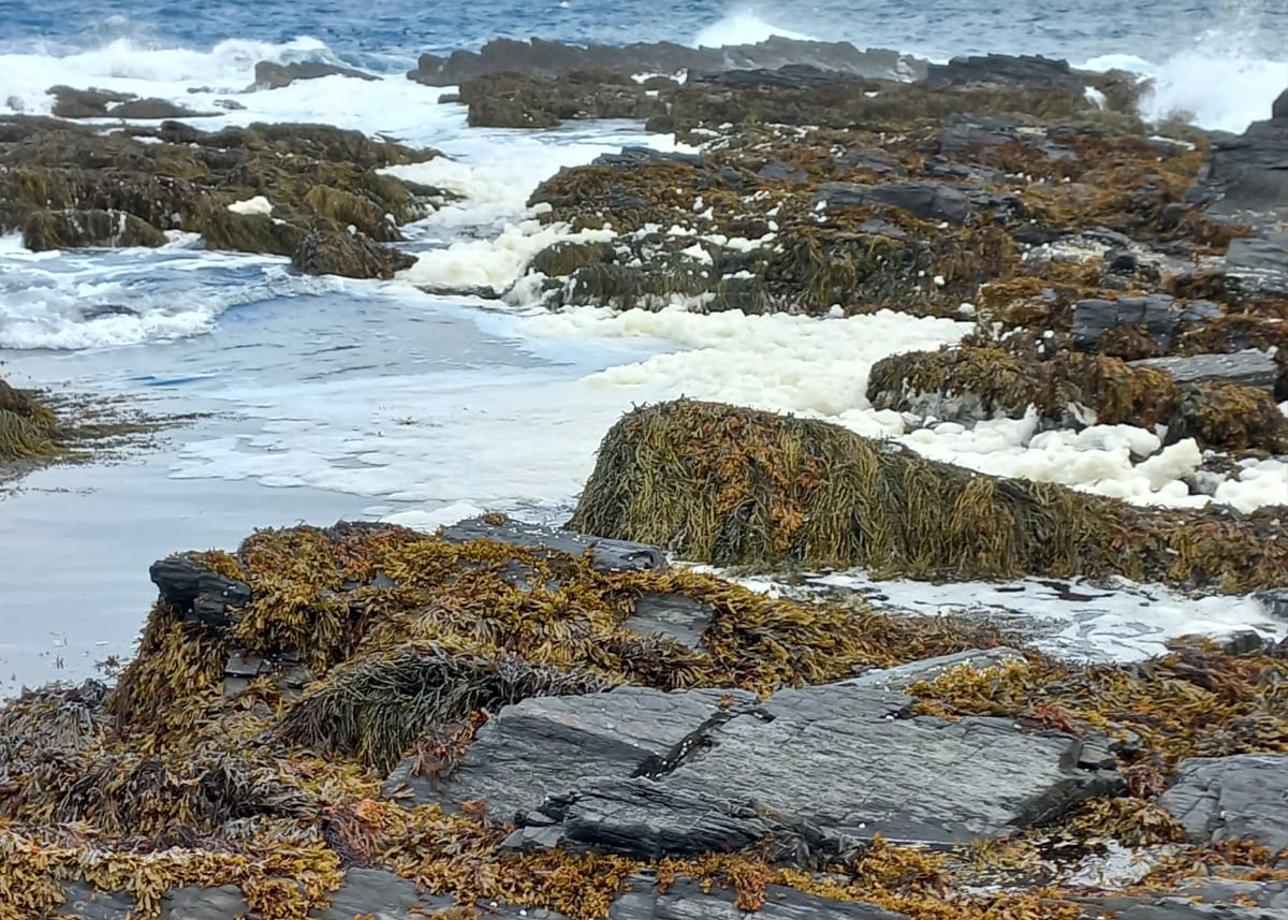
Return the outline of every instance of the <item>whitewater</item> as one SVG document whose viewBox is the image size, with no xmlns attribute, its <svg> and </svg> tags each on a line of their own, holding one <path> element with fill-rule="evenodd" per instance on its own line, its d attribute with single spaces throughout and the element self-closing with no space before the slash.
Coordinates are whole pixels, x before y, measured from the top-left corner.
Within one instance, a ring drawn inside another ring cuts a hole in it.
<svg viewBox="0 0 1288 920">
<path fill-rule="evenodd" d="M 593 464 L 598 438 L 630 406 L 684 395 L 832 420 L 867 436 L 897 438 L 928 456 L 989 472 L 1055 482 L 1143 504 L 1191 507 L 1213 500 L 1247 510 L 1279 501 L 1288 468 L 1275 460 L 1247 461 L 1208 497 L 1190 495 L 1183 481 L 1203 460 L 1192 441 L 1164 447 L 1158 433 L 1124 425 L 1039 433 L 1036 418 L 920 427 L 866 402 L 867 373 L 882 356 L 954 343 L 974 327 L 969 319 L 921 319 L 890 312 L 846 318 L 694 314 L 682 304 L 656 312 L 579 308 L 549 314 L 522 280 L 529 259 L 556 239 L 608 237 L 542 224 L 527 198 L 545 177 L 629 145 L 689 149 L 628 122 L 587 123 L 539 133 L 468 128 L 465 108 L 404 77 L 419 52 L 478 46 L 499 34 L 582 41 L 673 40 L 715 46 L 782 36 L 839 38 L 939 59 L 985 51 L 1058 54 L 1087 69 L 1125 68 L 1153 79 L 1145 116 L 1183 115 L 1204 128 L 1236 132 L 1263 115 L 1288 80 L 1283 3 L 1211 3 L 1178 14 L 1163 3 L 1133 9 L 1088 0 L 1058 14 L 1037 3 L 994 8 L 964 3 L 730 7 L 715 3 L 650 5 L 649 11 L 572 0 L 547 7 L 488 8 L 446 3 L 432 13 L 389 5 L 360 18 L 317 20 L 287 4 L 221 4 L 218 21 L 198 7 L 181 17 L 143 12 L 124 0 L 93 6 L 62 0 L 0 19 L 0 113 L 49 114 L 54 84 L 128 92 L 218 114 L 195 122 L 207 130 L 262 121 L 323 123 L 443 151 L 445 157 L 390 172 L 452 193 L 456 200 L 406 231 L 416 265 L 390 283 L 300 276 L 281 258 L 203 251 L 195 238 L 176 232 L 160 250 L 30 253 L 14 237 L 0 238 L 0 369 L 14 384 L 122 396 L 155 413 L 199 414 L 157 449 L 112 466 L 43 469 L 0 502 L 6 608 L 44 610 L 46 615 L 0 625 L 0 695 L 49 676 L 51 668 L 79 677 L 107 655 L 124 655 L 152 591 L 143 576 L 147 563 L 183 545 L 230 545 L 254 527 L 355 517 L 429 528 L 486 510 L 550 522 L 565 517 Z M 1226 630 L 1265 622 L 1256 600 L 1217 604 L 1126 586 L 1102 604 L 1076 609 L 1036 595 L 1034 614 L 1060 621 L 1056 646 L 1111 657 L 1144 657 L 1187 628 Z M 318 61 L 362 68 L 377 79 L 324 78 L 248 93 L 258 61 Z M 965 606 L 986 589 L 968 584 L 921 597 L 933 610 Z M 1166 598 L 1165 613 L 1143 617 L 1139 591 Z M 51 560 L 65 560 L 66 571 L 51 583 Z"/>
</svg>

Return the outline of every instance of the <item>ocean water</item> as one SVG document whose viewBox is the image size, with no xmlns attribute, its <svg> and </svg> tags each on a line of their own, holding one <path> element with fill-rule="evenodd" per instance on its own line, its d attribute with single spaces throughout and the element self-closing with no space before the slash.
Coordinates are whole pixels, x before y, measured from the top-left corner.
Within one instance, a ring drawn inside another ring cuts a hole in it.
<svg viewBox="0 0 1288 920">
<path fill-rule="evenodd" d="M 536 520 L 558 520 L 570 510 L 608 425 L 633 405 L 687 394 L 833 420 L 866 435 L 899 438 L 924 453 L 991 472 L 1049 480 L 1146 504 L 1203 505 L 1180 480 L 1202 460 L 1192 443 L 1162 448 L 1156 433 L 1121 425 L 1038 434 L 1032 419 L 908 430 L 898 414 L 874 411 L 865 398 L 867 372 L 884 355 L 955 342 L 971 324 L 884 314 L 843 319 L 695 315 L 682 309 L 620 314 L 588 308 L 548 315 L 517 280 L 530 256 L 569 231 L 540 225 L 525 201 L 542 178 L 628 144 L 678 146 L 631 123 L 584 123 L 542 133 L 469 129 L 462 106 L 437 103 L 443 89 L 418 86 L 402 76 L 421 52 L 474 48 L 496 35 L 607 42 L 661 39 L 707 45 L 757 41 L 773 34 L 838 38 L 940 58 L 991 51 L 1050 54 L 1093 68 L 1126 67 L 1155 79 L 1150 115 L 1183 110 L 1205 127 L 1240 132 L 1288 83 L 1288 0 L 1184 2 L 874 2 L 738 5 L 719 3 L 337 3 L 228 0 L 203 4 L 1 0 L 0 5 L 0 112 L 48 113 L 55 83 L 123 90 L 210 110 L 215 99 L 234 98 L 246 108 L 200 121 L 205 128 L 262 121 L 321 122 L 439 148 L 447 156 L 403 171 L 408 178 L 450 189 L 463 198 L 407 231 L 417 266 L 389 284 L 300 277 L 280 258 L 209 252 L 179 233 L 161 250 L 29 254 L 16 237 L 0 238 L 0 374 L 16 384 L 123 396 L 156 413 L 202 413 L 147 452 L 110 465 L 59 467 L 33 475 L 0 501 L 0 695 L 51 676 L 84 677 L 98 657 L 126 653 L 153 594 L 145 568 L 167 551 L 230 545 L 257 526 L 366 517 L 430 528 L 481 510 L 503 510 Z M 1053 607 L 1039 590 L 1009 592 L 1011 607 L 1064 621 L 1060 640 L 1075 653 L 1137 658 L 1189 625 L 1216 631 L 1250 624 L 1274 632 L 1255 600 L 1195 606 L 1151 588 L 1132 588 L 1088 609 Z M 381 77 L 370 83 L 335 77 L 245 94 L 258 60 L 323 60 L 357 66 Z M 1221 485 L 1215 499 L 1246 509 L 1281 500 L 1288 488 L 1288 466 L 1268 460 L 1248 465 Z M 904 606 L 969 606 L 984 590 L 978 586 L 921 594 L 904 585 L 896 592 Z M 490 297 L 442 294 L 466 288 L 496 293 Z"/>
</svg>

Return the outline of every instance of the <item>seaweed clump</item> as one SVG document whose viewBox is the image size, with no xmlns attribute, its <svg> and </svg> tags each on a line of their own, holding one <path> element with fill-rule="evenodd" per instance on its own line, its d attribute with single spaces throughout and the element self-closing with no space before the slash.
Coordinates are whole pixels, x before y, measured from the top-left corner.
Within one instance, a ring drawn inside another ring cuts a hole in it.
<svg viewBox="0 0 1288 920">
<path fill-rule="evenodd" d="M 58 420 L 53 412 L 30 395 L 16 389 L 0 378 L 0 461 L 27 460 L 48 457 L 56 453 L 55 440 L 58 428 Z"/>
<path fill-rule="evenodd" d="M 1246 516 L 1218 509 L 1199 513 L 1140 509 L 1052 484 L 996 478 L 924 458 L 899 445 L 866 439 L 834 424 L 715 404 L 682 400 L 640 408 L 628 414 L 607 434 L 571 525 L 593 535 L 663 544 L 687 559 L 738 566 L 866 567 L 881 575 L 964 580 L 1004 578 L 1027 574 L 1103 578 L 1114 575 L 1239 592 L 1288 583 L 1288 546 L 1279 534 L 1279 519 L 1265 511 Z"/>
</svg>

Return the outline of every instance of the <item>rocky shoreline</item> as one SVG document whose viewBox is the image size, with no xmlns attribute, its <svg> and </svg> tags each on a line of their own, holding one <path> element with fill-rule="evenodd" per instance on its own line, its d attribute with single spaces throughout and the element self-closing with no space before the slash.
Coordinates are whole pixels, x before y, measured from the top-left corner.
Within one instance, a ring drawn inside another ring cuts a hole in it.
<svg viewBox="0 0 1288 920">
<path fill-rule="evenodd" d="M 842 592 L 795 598 L 693 570 L 691 562 L 768 575 L 861 567 L 877 576 L 961 582 L 1019 577 L 1156 580 L 1182 591 L 1260 595 L 1270 618 L 1288 607 L 1287 496 L 1246 511 L 1225 500 L 1229 473 L 1288 455 L 1288 179 L 1288 94 L 1238 138 L 1139 119 L 1140 84 L 1126 73 L 1088 74 L 1049 59 L 991 56 L 935 65 L 893 52 L 781 40 L 718 50 L 647 44 L 618 49 L 517 41 L 420 61 L 410 81 L 458 88 L 472 126 L 546 128 L 581 118 L 638 118 L 698 152 L 629 148 L 549 177 L 530 200 L 560 239 L 532 254 L 511 286 L 489 293 L 556 311 L 573 306 L 842 317 L 884 310 L 977 322 L 960 345 L 888 357 L 869 374 L 868 400 L 917 424 L 1029 417 L 1051 431 L 1120 424 L 1150 429 L 1148 448 L 1203 452 L 1182 498 L 1215 500 L 1189 509 L 1146 507 L 1029 479 L 987 476 L 824 422 L 687 399 L 634 409 L 609 431 L 569 526 L 543 529 L 493 514 L 429 534 L 356 522 L 254 532 L 237 549 L 178 553 L 151 566 L 158 593 L 134 657 L 113 683 L 52 684 L 0 705 L 0 920 L 548 918 L 552 920 L 1094 920 L 1275 920 L 1288 914 L 1288 643 L 1257 632 L 1176 640 L 1164 655 L 1132 665 L 1071 663 L 1032 649 L 1026 636 L 965 619 L 906 615 Z M 59 118 L 0 118 L 0 227 L 34 250 L 166 245 L 190 233 L 210 249 L 284 255 L 299 272 L 388 279 L 417 265 L 402 230 L 451 198 L 392 172 L 442 155 L 325 126 L 264 124 L 202 132 L 169 103 L 58 86 Z M 34 398 L 0 383 L 0 476 L 68 449 L 71 427 Z M 247 92 L 271 92 L 301 79 L 366 77 L 337 67 L 263 64 Z M 157 120 L 157 126 L 73 124 L 103 117 Z"/>
</svg>

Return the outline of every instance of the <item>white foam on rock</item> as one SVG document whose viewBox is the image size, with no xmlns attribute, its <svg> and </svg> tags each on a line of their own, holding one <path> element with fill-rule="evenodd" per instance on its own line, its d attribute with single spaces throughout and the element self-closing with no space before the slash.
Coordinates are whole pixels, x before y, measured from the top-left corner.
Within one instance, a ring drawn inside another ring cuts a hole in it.
<svg viewBox="0 0 1288 920">
<path fill-rule="evenodd" d="M 875 410 L 865 396 L 870 368 L 888 355 L 954 344 L 974 325 L 946 319 L 918 318 L 886 310 L 871 315 L 824 319 L 783 314 L 748 316 L 737 310 L 707 315 L 682 309 L 616 311 L 588 307 L 532 317 L 525 322 L 527 332 L 550 337 L 658 339 L 671 344 L 667 351 L 637 363 L 612 367 L 587 377 L 587 385 L 618 390 L 638 403 L 637 393 L 656 393 L 717 401 L 829 420 L 869 437 L 893 437 L 927 457 L 995 475 L 1055 483 L 1141 505 L 1201 509 L 1213 500 L 1207 495 L 1192 495 L 1184 479 L 1194 474 L 1204 458 L 1190 438 L 1164 448 L 1157 433 L 1130 425 L 1093 425 L 1082 430 L 1039 431 L 1037 414 L 981 421 L 969 429 L 951 422 L 909 429 L 909 421 L 897 412 Z M 1273 460 L 1246 470 L 1217 489 L 1216 500 L 1247 509 L 1288 502 L 1288 489 L 1282 488 L 1284 464 Z"/>
<path fill-rule="evenodd" d="M 859 570 L 826 574 L 805 574 L 800 582 L 789 585 L 767 578 L 735 578 L 746 587 L 776 596 L 808 596 L 837 591 L 862 594 L 877 608 L 926 615 L 960 614 L 1019 629 L 1022 634 L 1036 634 L 1032 646 L 1058 657 L 1104 661 L 1133 662 L 1166 653 L 1166 642 L 1187 635 L 1226 636 L 1249 628 L 1276 640 L 1288 635 L 1288 624 L 1273 619 L 1260 601 L 1251 596 L 1186 596 L 1161 585 L 1139 584 L 1116 578 L 1107 587 L 1078 580 L 1027 578 L 1005 583 L 969 582 L 938 584 L 902 579 L 875 581 Z"/>
<path fill-rule="evenodd" d="M 227 206 L 227 210 L 233 213 L 241 215 L 256 215 L 271 216 L 274 207 L 265 196 L 259 195 L 249 199 L 232 203 Z"/>
</svg>

